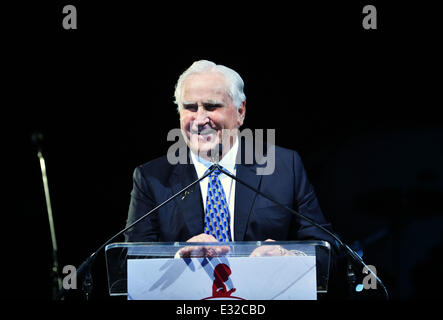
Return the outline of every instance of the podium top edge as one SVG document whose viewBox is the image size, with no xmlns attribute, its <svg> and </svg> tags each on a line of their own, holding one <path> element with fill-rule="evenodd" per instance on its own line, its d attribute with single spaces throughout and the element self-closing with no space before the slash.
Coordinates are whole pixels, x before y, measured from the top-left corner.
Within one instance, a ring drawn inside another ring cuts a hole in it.
<svg viewBox="0 0 443 320">
<path fill-rule="evenodd" d="M 106 246 L 105 249 L 106 250 L 117 248 L 143 247 L 152 246 L 160 247 L 162 246 L 171 247 L 200 246 L 252 246 L 275 245 L 293 245 L 316 246 L 322 246 L 330 249 L 331 247 L 330 243 L 326 241 L 322 240 L 299 240 L 297 241 L 243 241 L 221 242 L 122 242 L 112 243 Z"/>
</svg>

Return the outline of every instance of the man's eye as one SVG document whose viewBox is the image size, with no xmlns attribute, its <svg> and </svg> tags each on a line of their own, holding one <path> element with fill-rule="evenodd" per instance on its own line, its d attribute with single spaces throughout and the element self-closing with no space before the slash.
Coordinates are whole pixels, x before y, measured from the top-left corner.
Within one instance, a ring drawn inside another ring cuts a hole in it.
<svg viewBox="0 0 443 320">
<path fill-rule="evenodd" d="M 220 104 L 211 104 L 207 103 L 209 104 L 204 104 L 205 109 L 209 111 L 212 111 L 218 108 L 222 107 L 222 105 Z"/>
<path fill-rule="evenodd" d="M 183 108 L 190 111 L 197 111 L 198 108 L 197 104 L 185 104 L 184 103 Z"/>
</svg>

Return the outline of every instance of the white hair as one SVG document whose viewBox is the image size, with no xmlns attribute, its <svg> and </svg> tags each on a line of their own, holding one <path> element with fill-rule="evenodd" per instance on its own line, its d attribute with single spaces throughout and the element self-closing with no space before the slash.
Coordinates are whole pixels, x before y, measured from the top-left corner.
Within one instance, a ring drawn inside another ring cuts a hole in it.
<svg viewBox="0 0 443 320">
<path fill-rule="evenodd" d="M 178 111 L 182 105 L 182 86 L 184 81 L 189 75 L 193 74 L 213 72 L 219 72 L 224 75 L 227 82 L 228 89 L 228 93 L 232 99 L 234 105 L 237 109 L 241 107 L 242 102 L 246 100 L 246 97 L 243 90 L 244 86 L 244 82 L 240 76 L 237 72 L 227 67 L 222 65 L 218 65 L 213 62 L 206 60 L 200 60 L 195 62 L 186 70 L 181 74 L 177 82 L 174 95 L 175 99 L 174 103 L 176 103 L 178 107 L 177 106 Z"/>
</svg>

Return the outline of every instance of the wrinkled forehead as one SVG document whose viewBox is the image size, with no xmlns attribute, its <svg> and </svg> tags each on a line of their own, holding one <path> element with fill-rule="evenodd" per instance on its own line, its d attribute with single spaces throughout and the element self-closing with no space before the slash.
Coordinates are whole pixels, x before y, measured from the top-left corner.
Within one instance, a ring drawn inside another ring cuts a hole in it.
<svg viewBox="0 0 443 320">
<path fill-rule="evenodd" d="M 182 102 L 194 102 L 217 101 L 227 103 L 231 102 L 227 82 L 223 74 L 216 72 L 211 72 L 207 73 L 191 74 L 184 80 L 182 92 Z"/>
</svg>

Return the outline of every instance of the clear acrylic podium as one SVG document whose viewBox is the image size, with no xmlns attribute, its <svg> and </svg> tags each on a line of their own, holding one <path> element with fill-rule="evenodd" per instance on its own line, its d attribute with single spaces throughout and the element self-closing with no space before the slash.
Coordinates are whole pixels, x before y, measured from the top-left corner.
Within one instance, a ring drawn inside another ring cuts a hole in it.
<svg viewBox="0 0 443 320">
<path fill-rule="evenodd" d="M 207 274 L 211 277 L 214 270 L 214 276 L 220 276 L 213 267 L 223 261 L 229 261 L 222 264 L 231 271 L 226 265 L 236 262 L 243 263 L 243 269 L 247 267 L 250 260 L 250 271 L 246 275 L 255 271 L 263 265 L 273 266 L 278 271 L 274 271 L 268 276 L 281 277 L 284 272 L 287 284 L 297 280 L 295 273 L 292 280 L 292 270 L 289 263 L 304 263 L 301 258 L 312 261 L 311 271 L 317 295 L 327 293 L 331 252 L 330 244 L 325 241 L 291 241 L 279 242 L 275 241 L 261 242 L 252 242 L 202 243 L 175 242 L 167 243 L 163 242 L 135 243 L 115 243 L 107 245 L 105 251 L 107 270 L 109 294 L 113 296 L 128 295 L 128 268 L 133 271 L 133 266 L 146 261 L 142 271 L 160 286 L 161 281 L 156 279 L 163 277 L 167 271 L 165 266 L 169 266 L 169 274 L 175 279 L 189 267 L 194 271 L 204 265 L 205 269 L 212 268 Z M 267 276 L 265 272 L 262 276 L 255 277 L 256 281 L 263 282 Z M 181 286 L 195 288 L 197 280 Z M 180 296 L 174 295 L 172 299 L 188 299 L 187 296 Z M 171 298 L 158 296 L 154 300 L 169 299 Z M 228 278 L 214 282 L 213 286 Z M 163 287 L 165 282 L 172 282 L 172 280 L 163 280 Z M 177 264 L 181 267 L 170 267 Z M 224 287 L 224 283 L 219 284 Z"/>
</svg>

